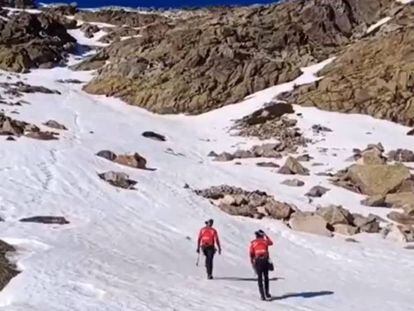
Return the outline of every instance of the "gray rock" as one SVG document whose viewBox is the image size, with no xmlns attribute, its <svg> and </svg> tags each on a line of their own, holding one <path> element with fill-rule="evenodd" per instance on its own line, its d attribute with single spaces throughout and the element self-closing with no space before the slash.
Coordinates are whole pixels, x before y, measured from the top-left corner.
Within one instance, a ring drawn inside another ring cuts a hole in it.
<svg viewBox="0 0 414 311">
<path fill-rule="evenodd" d="M 44 125 L 54 129 L 63 130 L 67 130 L 67 128 L 62 124 L 61 124 L 54 120 L 50 120 L 46 122 L 45 121 Z"/>
<path fill-rule="evenodd" d="M 129 179 L 129 177 L 126 173 L 110 171 L 104 173 L 98 174 L 99 177 L 113 186 L 120 188 L 127 189 L 134 189 L 134 187 L 137 183 L 136 181 Z"/>
<path fill-rule="evenodd" d="M 313 186 L 306 194 L 306 196 L 311 197 L 321 197 L 330 190 L 330 189 L 320 186 Z"/>
<path fill-rule="evenodd" d="M 46 224 L 57 224 L 62 225 L 69 224 L 69 221 L 66 220 L 65 217 L 51 216 L 36 216 L 34 217 L 24 218 L 19 221 L 24 222 L 30 222 Z"/>
<path fill-rule="evenodd" d="M 293 215 L 289 221 L 289 226 L 294 230 L 314 234 L 328 237 L 332 237 L 333 233 L 328 229 L 328 224 L 321 216 L 314 214 L 307 214 L 298 212 Z"/>
<path fill-rule="evenodd" d="M 273 162 L 259 162 L 255 164 L 258 166 L 261 167 L 278 168 L 281 167 L 277 164 Z"/>
<path fill-rule="evenodd" d="M 296 179 L 290 179 L 283 181 L 282 184 L 285 185 L 293 187 L 300 187 L 304 186 L 305 183 L 303 181 Z"/>
<path fill-rule="evenodd" d="M 101 150 L 103 151 L 99 151 L 96 155 L 100 157 L 104 158 L 110 161 L 114 161 L 115 160 L 117 156 L 114 152 L 107 150 Z"/>
<path fill-rule="evenodd" d="M 303 175 L 309 175 L 309 170 L 301 165 L 297 160 L 292 157 L 288 157 L 284 165 L 280 168 L 278 172 L 281 174 L 296 175 L 294 174 Z"/>
<path fill-rule="evenodd" d="M 354 223 L 354 218 L 352 214 L 347 210 L 341 206 L 340 206 L 330 205 L 332 206 L 324 207 L 320 207 L 316 210 L 316 214 L 324 218 L 330 226 L 340 225 L 338 224 L 352 226 Z"/>
<path fill-rule="evenodd" d="M 142 133 L 142 136 L 146 138 L 152 139 L 158 141 L 165 142 L 166 140 L 165 136 L 162 135 L 151 131 L 146 131 Z"/>
</svg>

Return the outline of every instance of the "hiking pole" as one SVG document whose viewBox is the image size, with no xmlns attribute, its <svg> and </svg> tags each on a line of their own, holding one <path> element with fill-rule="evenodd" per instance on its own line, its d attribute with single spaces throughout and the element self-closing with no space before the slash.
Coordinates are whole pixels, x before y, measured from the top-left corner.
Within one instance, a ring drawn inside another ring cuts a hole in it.
<svg viewBox="0 0 414 311">
<path fill-rule="evenodd" d="M 197 268 L 199 266 L 200 254 L 199 252 L 197 258 L 196 263 Z"/>
</svg>

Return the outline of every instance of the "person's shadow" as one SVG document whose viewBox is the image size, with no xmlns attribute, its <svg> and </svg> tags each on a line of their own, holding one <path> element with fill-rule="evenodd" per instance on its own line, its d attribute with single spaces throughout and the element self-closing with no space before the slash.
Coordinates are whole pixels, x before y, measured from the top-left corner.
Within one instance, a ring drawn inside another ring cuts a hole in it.
<svg viewBox="0 0 414 311">
<path fill-rule="evenodd" d="M 215 280 L 232 281 L 238 281 L 243 282 L 241 281 L 253 282 L 257 282 L 257 278 L 232 277 L 216 277 Z M 283 278 L 279 277 L 273 277 L 268 279 L 270 280 L 268 281 L 272 281 L 283 280 Z"/>
<path fill-rule="evenodd" d="M 315 292 L 308 292 L 292 293 L 288 293 L 284 295 L 280 296 L 273 297 L 270 299 L 271 301 L 288 299 L 289 298 L 313 298 L 323 296 L 332 295 L 335 293 L 332 291 L 319 291 Z"/>
</svg>

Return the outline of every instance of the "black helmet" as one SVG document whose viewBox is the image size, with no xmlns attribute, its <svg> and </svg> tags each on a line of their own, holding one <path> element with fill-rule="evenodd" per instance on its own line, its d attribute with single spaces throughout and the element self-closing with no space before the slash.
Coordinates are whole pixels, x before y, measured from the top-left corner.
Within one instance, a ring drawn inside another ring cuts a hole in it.
<svg viewBox="0 0 414 311">
<path fill-rule="evenodd" d="M 205 224 L 208 226 L 212 226 L 214 224 L 214 220 L 212 219 L 208 219 L 210 220 L 205 221 Z"/>
<path fill-rule="evenodd" d="M 256 238 L 260 238 L 265 236 L 265 235 L 264 231 L 260 229 L 261 230 L 259 230 L 255 232 Z"/>
</svg>

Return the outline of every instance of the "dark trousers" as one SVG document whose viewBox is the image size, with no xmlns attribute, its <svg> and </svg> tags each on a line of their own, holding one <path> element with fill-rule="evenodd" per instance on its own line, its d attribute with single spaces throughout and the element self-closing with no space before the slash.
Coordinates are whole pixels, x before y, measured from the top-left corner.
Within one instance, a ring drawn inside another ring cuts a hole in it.
<svg viewBox="0 0 414 311">
<path fill-rule="evenodd" d="M 259 257 L 261 258 L 256 258 L 255 263 L 255 268 L 258 278 L 258 286 L 261 297 L 264 298 L 270 296 L 269 289 L 269 261 L 267 257 Z"/>
<path fill-rule="evenodd" d="M 205 254 L 206 259 L 205 264 L 208 276 L 212 276 L 213 268 L 213 261 L 216 250 L 214 246 L 206 246 L 202 247 L 202 248 L 204 256 Z"/>
</svg>

